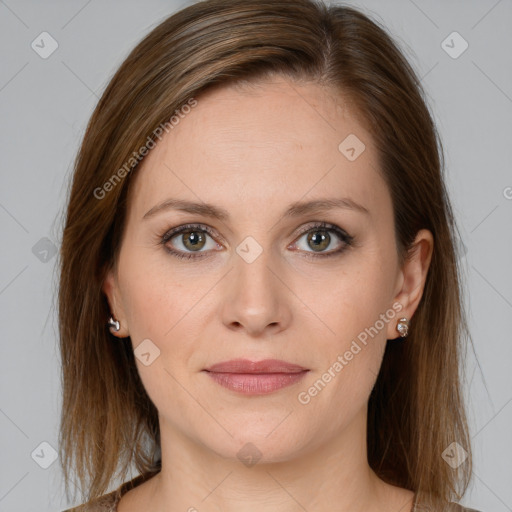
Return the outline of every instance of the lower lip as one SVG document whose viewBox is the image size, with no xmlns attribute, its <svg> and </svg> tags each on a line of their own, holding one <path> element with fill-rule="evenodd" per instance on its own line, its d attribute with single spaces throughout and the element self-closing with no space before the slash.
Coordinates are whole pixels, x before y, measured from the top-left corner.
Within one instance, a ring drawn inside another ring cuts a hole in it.
<svg viewBox="0 0 512 512">
<path fill-rule="evenodd" d="M 297 383 L 304 377 L 308 370 L 296 373 L 277 373 L 255 374 L 222 373 L 218 372 L 206 372 L 210 377 L 222 386 L 240 393 L 250 395 L 258 395 L 267 394 Z"/>
</svg>

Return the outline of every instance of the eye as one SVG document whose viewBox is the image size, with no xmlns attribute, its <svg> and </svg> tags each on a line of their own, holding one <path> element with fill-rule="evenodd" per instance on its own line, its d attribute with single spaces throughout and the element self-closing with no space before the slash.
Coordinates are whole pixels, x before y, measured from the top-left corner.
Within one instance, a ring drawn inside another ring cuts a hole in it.
<svg viewBox="0 0 512 512">
<path fill-rule="evenodd" d="M 353 238 L 337 226 L 322 222 L 308 227 L 302 233 L 298 241 L 290 246 L 295 249 L 297 246 L 309 256 L 316 257 L 326 257 L 339 254 L 352 244 Z M 299 243 L 305 237 L 304 244 Z M 331 251 L 326 251 L 330 247 Z M 312 251 L 307 250 L 312 248 Z"/>
<path fill-rule="evenodd" d="M 209 226 L 198 224 L 188 224 L 171 229 L 161 237 L 161 242 L 167 252 L 180 259 L 190 259 L 206 257 L 213 251 L 219 250 L 223 247 L 212 239 L 216 235 Z M 352 244 L 354 238 L 337 226 L 323 222 L 318 222 L 313 225 L 308 225 L 302 232 L 299 239 L 288 247 L 294 250 L 298 249 L 308 257 L 328 257 L 340 254 Z M 300 242 L 305 237 L 305 245 Z M 327 250 L 330 246 L 331 250 Z"/>
<path fill-rule="evenodd" d="M 195 225 L 189 224 L 172 229 L 162 236 L 161 241 L 167 251 L 179 258 L 194 258 L 203 257 L 206 252 L 213 250 L 220 246 L 212 239 L 213 231 L 208 226 L 202 225 Z"/>
</svg>

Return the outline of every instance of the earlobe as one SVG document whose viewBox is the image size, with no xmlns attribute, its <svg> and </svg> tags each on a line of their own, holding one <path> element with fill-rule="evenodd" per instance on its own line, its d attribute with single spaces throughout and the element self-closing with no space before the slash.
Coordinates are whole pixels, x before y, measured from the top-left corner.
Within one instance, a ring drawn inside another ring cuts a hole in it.
<svg viewBox="0 0 512 512">
<path fill-rule="evenodd" d="M 111 314 L 106 326 L 114 336 L 122 338 L 129 336 L 128 327 L 124 313 L 120 305 L 121 303 L 119 296 L 118 286 L 112 269 L 108 271 L 103 283 L 102 289 L 107 299 Z"/>
<path fill-rule="evenodd" d="M 424 289 L 432 257 L 434 240 L 432 234 L 429 230 L 423 229 L 417 233 L 415 240 L 400 272 L 400 276 L 401 286 L 393 302 L 402 304 L 402 308 L 399 314 L 401 318 L 406 318 L 410 321 L 420 302 Z M 388 339 L 394 339 L 399 336 L 396 325 L 389 325 L 388 330 Z"/>
</svg>

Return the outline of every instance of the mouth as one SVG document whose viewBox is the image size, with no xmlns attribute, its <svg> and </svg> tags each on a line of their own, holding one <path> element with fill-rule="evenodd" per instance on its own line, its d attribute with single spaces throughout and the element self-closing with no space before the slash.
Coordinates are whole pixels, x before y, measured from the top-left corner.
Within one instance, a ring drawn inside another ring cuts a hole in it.
<svg viewBox="0 0 512 512">
<path fill-rule="evenodd" d="M 233 391 L 248 395 L 261 395 L 271 393 L 283 388 L 294 384 L 300 381 L 306 374 L 310 370 L 298 365 L 279 360 L 269 359 L 255 362 L 244 359 L 237 359 L 215 364 L 204 370 L 203 371 L 218 384 Z"/>
</svg>

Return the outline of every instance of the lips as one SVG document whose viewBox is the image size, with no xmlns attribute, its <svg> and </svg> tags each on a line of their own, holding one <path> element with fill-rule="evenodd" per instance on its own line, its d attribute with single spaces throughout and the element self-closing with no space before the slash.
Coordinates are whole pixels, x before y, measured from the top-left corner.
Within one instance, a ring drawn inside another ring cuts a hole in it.
<svg viewBox="0 0 512 512">
<path fill-rule="evenodd" d="M 295 364 L 280 360 L 272 359 L 263 360 L 255 362 L 245 359 L 235 359 L 215 364 L 206 369 L 206 371 L 221 373 L 235 373 L 254 374 L 277 373 L 299 373 L 308 369 Z"/>
<path fill-rule="evenodd" d="M 260 395 L 270 393 L 299 382 L 306 374 L 309 370 L 301 366 L 280 360 L 270 359 L 255 362 L 245 359 L 236 359 L 215 364 L 205 370 L 208 376 L 212 378 L 217 384 L 236 392 L 248 395 Z"/>
</svg>

